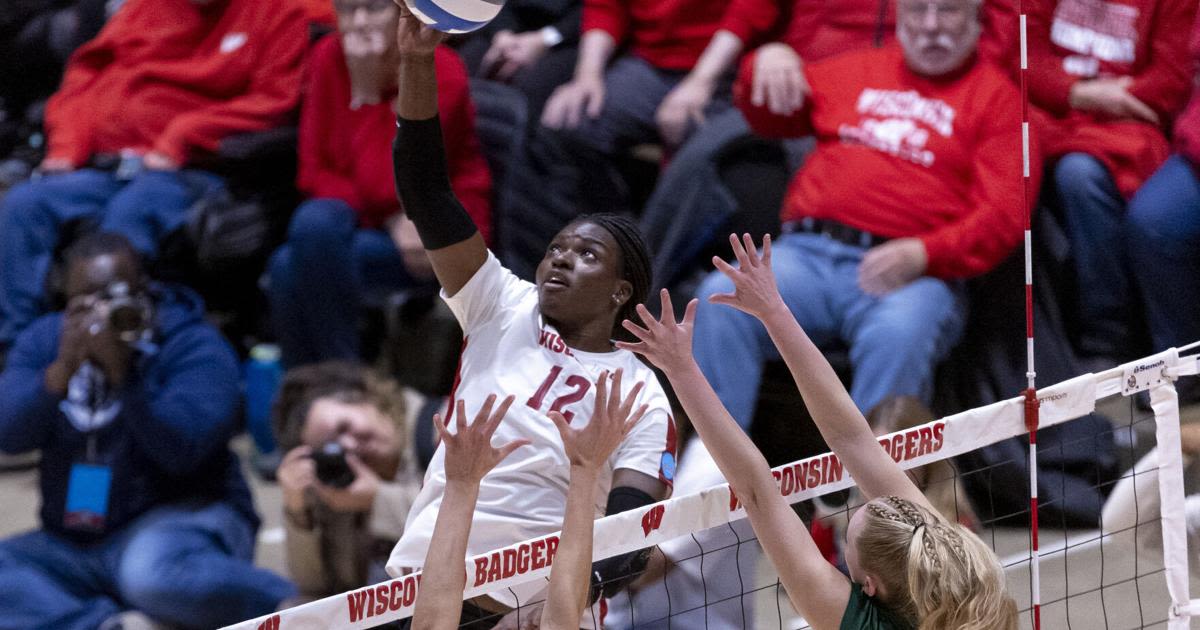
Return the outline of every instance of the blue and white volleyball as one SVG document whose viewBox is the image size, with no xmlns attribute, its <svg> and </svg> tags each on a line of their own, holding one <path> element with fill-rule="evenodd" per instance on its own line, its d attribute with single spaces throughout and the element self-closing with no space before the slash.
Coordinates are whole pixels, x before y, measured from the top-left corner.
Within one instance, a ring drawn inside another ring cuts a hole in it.
<svg viewBox="0 0 1200 630">
<path fill-rule="evenodd" d="M 434 29 L 452 34 L 469 32 L 481 28 L 493 19 L 503 7 L 505 0 L 405 0 L 406 5 L 419 20 Z"/>
</svg>

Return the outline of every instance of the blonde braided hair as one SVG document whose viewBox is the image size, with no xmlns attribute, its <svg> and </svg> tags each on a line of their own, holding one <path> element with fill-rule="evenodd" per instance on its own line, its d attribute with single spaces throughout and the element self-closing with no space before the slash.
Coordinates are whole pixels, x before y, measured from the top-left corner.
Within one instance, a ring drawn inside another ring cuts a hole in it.
<svg viewBox="0 0 1200 630">
<path fill-rule="evenodd" d="M 863 570 L 877 578 L 887 596 L 882 602 L 920 630 L 949 629 L 974 630 L 1010 630 L 1016 628 L 1017 614 L 1015 602 L 1006 594 L 1004 573 L 994 553 L 975 535 L 960 525 L 951 523 L 922 506 L 896 496 L 875 498 L 864 506 L 867 515 L 856 543 Z"/>
</svg>

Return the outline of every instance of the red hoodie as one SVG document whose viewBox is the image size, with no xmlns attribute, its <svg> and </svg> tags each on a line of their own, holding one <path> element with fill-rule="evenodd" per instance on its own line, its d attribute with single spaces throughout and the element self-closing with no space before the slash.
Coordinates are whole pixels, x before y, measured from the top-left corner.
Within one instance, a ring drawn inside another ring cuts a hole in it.
<svg viewBox="0 0 1200 630">
<path fill-rule="evenodd" d="M 1121 192 L 1128 198 L 1154 172 L 1170 152 L 1163 128 L 1131 119 L 1114 120 L 1069 108 L 1069 90 L 1076 81 L 1101 77 L 1132 76 L 1131 93 L 1156 111 L 1165 125 L 1183 108 L 1191 88 L 1187 28 L 1194 21 L 1197 0 L 1029 0 L 1029 92 L 1031 101 L 1047 112 L 1036 119 L 1047 156 L 1059 156 L 1071 152 L 1083 152 L 1097 157 L 1107 166 Z"/>
<path fill-rule="evenodd" d="M 361 226 L 370 228 L 381 227 L 385 220 L 401 210 L 395 189 L 391 152 L 396 126 L 392 105 L 396 92 L 394 87 L 379 104 L 350 109 L 351 94 L 349 74 L 338 33 L 331 33 L 315 45 L 311 56 L 300 126 L 298 187 L 306 196 L 342 199 L 358 212 Z M 447 165 L 453 189 L 486 240 L 490 238 L 491 177 L 475 132 L 474 109 L 469 93 L 466 67 L 456 53 L 441 45 L 435 53 L 440 118 L 445 142 Z"/>
<path fill-rule="evenodd" d="M 1176 122 L 1175 131 L 1176 146 L 1179 153 L 1190 160 L 1200 174 L 1200 17 L 1193 28 L 1191 47 L 1192 57 L 1196 74 L 1191 99 L 1186 108 Z"/>
<path fill-rule="evenodd" d="M 718 29 L 728 30 L 749 44 L 764 35 L 777 23 L 778 9 L 774 2 L 759 0 L 584 0 L 582 30 L 605 30 L 620 46 L 628 44 L 632 53 L 660 69 L 682 71 L 691 70 Z"/>
<path fill-rule="evenodd" d="M 807 65 L 805 71 L 813 93 L 804 110 L 790 116 L 777 116 L 749 103 L 751 73 L 742 73 L 735 90 L 736 101 L 757 133 L 783 138 L 815 134 L 818 146 L 789 186 L 782 214 L 785 221 L 807 217 L 826 218 L 885 237 L 920 237 L 927 250 L 929 275 L 942 278 L 968 277 L 984 273 L 1001 261 L 1021 238 L 1023 227 L 1020 97 L 1016 88 L 998 67 L 988 61 L 977 61 L 954 76 L 935 80 L 916 75 L 907 68 L 900 46 L 893 44 L 882 48 L 856 51 Z M 1034 176 L 1040 172 L 1040 159 L 1035 150 L 1031 165 Z"/>
<path fill-rule="evenodd" d="M 200 152 L 215 150 L 223 138 L 236 133 L 262 130 L 284 123 L 297 104 L 309 29 L 305 14 L 293 0 L 219 0 L 201 8 L 188 0 L 128 0 L 95 39 L 81 47 L 70 59 L 61 88 L 50 100 L 44 117 L 48 134 L 48 157 L 65 159 L 80 166 L 96 153 L 115 153 L 123 149 L 160 152 L 183 164 Z"/>
</svg>

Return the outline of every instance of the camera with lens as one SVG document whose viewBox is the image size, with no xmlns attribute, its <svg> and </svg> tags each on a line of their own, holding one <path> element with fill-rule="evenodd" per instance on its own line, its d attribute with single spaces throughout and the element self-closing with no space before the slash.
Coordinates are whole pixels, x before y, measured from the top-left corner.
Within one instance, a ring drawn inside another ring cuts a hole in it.
<svg viewBox="0 0 1200 630">
<path fill-rule="evenodd" d="M 149 334 L 153 315 L 153 303 L 144 292 L 136 291 L 126 282 L 118 281 L 109 284 L 98 296 L 93 307 L 121 340 L 127 343 L 135 343 L 143 339 Z"/>
<path fill-rule="evenodd" d="M 321 483 L 334 488 L 344 488 L 350 485 L 355 479 L 355 473 L 350 467 L 346 459 L 346 451 L 338 441 L 329 441 L 322 444 L 314 450 L 311 456 L 315 463 L 316 477 Z"/>
</svg>

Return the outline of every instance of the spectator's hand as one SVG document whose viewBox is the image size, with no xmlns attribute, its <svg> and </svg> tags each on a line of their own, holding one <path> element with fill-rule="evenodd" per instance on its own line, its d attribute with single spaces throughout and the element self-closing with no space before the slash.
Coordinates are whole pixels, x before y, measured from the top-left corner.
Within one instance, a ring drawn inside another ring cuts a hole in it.
<svg viewBox="0 0 1200 630">
<path fill-rule="evenodd" d="M 444 34 L 423 24 L 408 8 L 403 0 L 394 0 L 400 9 L 400 17 L 397 29 L 397 50 L 401 56 L 426 57 L 432 56 L 437 46 L 442 41 Z"/>
<path fill-rule="evenodd" d="M 354 474 L 354 482 L 343 488 L 328 486 L 316 479 L 313 489 L 320 501 L 334 511 L 344 513 L 358 513 L 367 512 L 372 509 L 381 481 L 377 474 L 353 453 L 346 453 L 345 460 Z"/>
<path fill-rule="evenodd" d="M 662 304 L 662 318 L 656 320 L 643 304 L 638 304 L 636 310 L 645 328 L 627 319 L 622 322 L 623 327 L 639 339 L 638 343 L 618 341 L 616 345 L 620 348 L 640 354 L 653 364 L 668 373 L 678 372 L 694 361 L 692 350 L 692 339 L 695 311 L 699 300 L 693 299 L 688 303 L 683 320 L 676 323 L 673 307 L 668 290 L 664 288 L 660 293 Z"/>
<path fill-rule="evenodd" d="M 1071 87 L 1069 99 L 1070 105 L 1075 109 L 1092 112 L 1118 118 L 1132 118 L 1156 125 L 1160 124 L 1159 116 L 1153 109 L 1128 91 L 1133 79 L 1127 76 L 1122 77 L 1095 79 L 1077 82 Z"/>
<path fill-rule="evenodd" d="M 171 158 L 159 152 L 152 151 L 143 157 L 143 165 L 146 169 L 156 171 L 177 171 L 181 166 Z"/>
<path fill-rule="evenodd" d="M 67 392 L 70 380 L 87 356 L 87 342 L 90 335 L 88 331 L 90 326 L 98 321 L 90 306 L 90 297 L 72 299 L 63 315 L 61 325 L 58 351 L 55 360 L 47 368 L 44 379 L 47 390 L 59 396 L 64 396 Z"/>
<path fill-rule="evenodd" d="M 432 279 L 434 275 L 433 266 L 425 249 L 414 224 L 406 215 L 397 215 L 389 225 L 389 234 L 400 253 L 406 269 L 413 277 L 420 279 Z"/>
<path fill-rule="evenodd" d="M 859 286 L 866 293 L 879 297 L 908 284 L 923 275 L 927 267 L 927 255 L 923 242 L 916 238 L 898 238 L 872 248 L 865 253 L 859 269 Z"/>
<path fill-rule="evenodd" d="M 603 107 L 605 96 L 605 88 L 603 76 L 583 76 L 557 88 L 545 106 L 542 116 L 542 125 L 552 129 L 573 129 L 579 126 L 584 114 L 591 119 L 599 117 Z"/>
<path fill-rule="evenodd" d="M 311 459 L 312 450 L 310 446 L 302 445 L 289 451 L 282 460 L 277 470 L 277 479 L 282 492 L 284 508 L 292 514 L 301 514 L 306 508 L 305 496 L 308 489 L 314 487 L 316 480 L 316 473 L 315 462 Z"/>
<path fill-rule="evenodd" d="M 548 49 L 542 36 L 538 31 L 531 31 L 515 34 L 511 31 L 503 30 L 496 34 L 488 51 L 484 56 L 482 66 L 485 75 L 505 82 L 510 81 L 515 74 L 522 69 L 530 67 L 543 57 Z"/>
<path fill-rule="evenodd" d="M 1195 456 L 1200 456 L 1200 424 L 1185 424 L 1180 427 L 1181 433 L 1181 449 L 1184 454 Z"/>
<path fill-rule="evenodd" d="M 110 385 L 114 387 L 120 387 L 124 382 L 130 366 L 132 357 L 132 350 L 129 344 L 122 340 L 116 330 L 104 319 L 97 318 L 91 321 L 88 327 L 88 338 L 86 342 L 87 357 L 96 363 L 99 368 L 103 371 Z"/>
<path fill-rule="evenodd" d="M 494 628 L 494 630 L 539 630 L 543 612 L 544 602 L 539 602 L 525 607 L 518 611 L 514 610 L 505 615 Z"/>
<path fill-rule="evenodd" d="M 638 382 L 626 397 L 622 399 L 621 390 L 622 370 L 618 369 L 610 379 L 607 371 L 603 372 L 597 381 L 594 410 L 590 420 L 581 430 L 571 427 L 568 420 L 559 411 L 551 411 L 548 415 L 555 425 L 561 437 L 567 457 L 573 467 L 599 469 L 605 464 L 611 454 L 643 417 L 648 407 L 646 403 L 634 409 L 636 400 L 644 386 L 644 382 Z"/>
<path fill-rule="evenodd" d="M 57 174 L 69 172 L 74 170 L 75 166 L 72 161 L 66 158 L 56 157 L 46 157 L 41 163 L 38 168 L 43 174 Z"/>
<path fill-rule="evenodd" d="M 710 101 L 715 88 L 713 84 L 702 79 L 696 79 L 689 76 L 670 91 L 659 106 L 655 116 L 660 135 L 668 146 L 676 147 L 682 144 L 690 130 L 701 125 L 705 121 L 704 111 Z"/>
<path fill-rule="evenodd" d="M 771 113 L 777 115 L 790 115 L 802 107 L 806 97 L 812 93 L 802 70 L 802 62 L 798 54 L 787 44 L 773 43 L 761 47 L 755 55 L 751 100 L 752 104 L 760 107 L 765 104 Z"/>
<path fill-rule="evenodd" d="M 713 257 L 713 264 L 734 283 L 734 292 L 709 296 L 709 303 L 727 305 L 760 319 L 766 318 L 768 314 L 781 308 L 786 309 L 778 289 L 771 265 L 771 238 L 769 234 L 764 236 L 761 257 L 751 235 L 747 233 L 739 239 L 736 234 L 731 234 L 729 239 L 735 256 L 738 262 L 738 267 L 733 266 L 718 257 Z"/>
<path fill-rule="evenodd" d="M 493 414 L 496 398 L 494 394 L 489 396 L 471 424 L 467 426 L 465 403 L 461 400 L 456 401 L 455 419 L 457 431 L 452 434 L 446 428 L 439 413 L 434 416 L 435 429 L 446 449 L 444 467 L 447 480 L 476 484 L 493 468 L 515 450 L 531 442 L 526 439 L 515 440 L 496 448 L 491 443 L 491 439 L 515 398 L 511 395 L 506 397 Z"/>
</svg>

